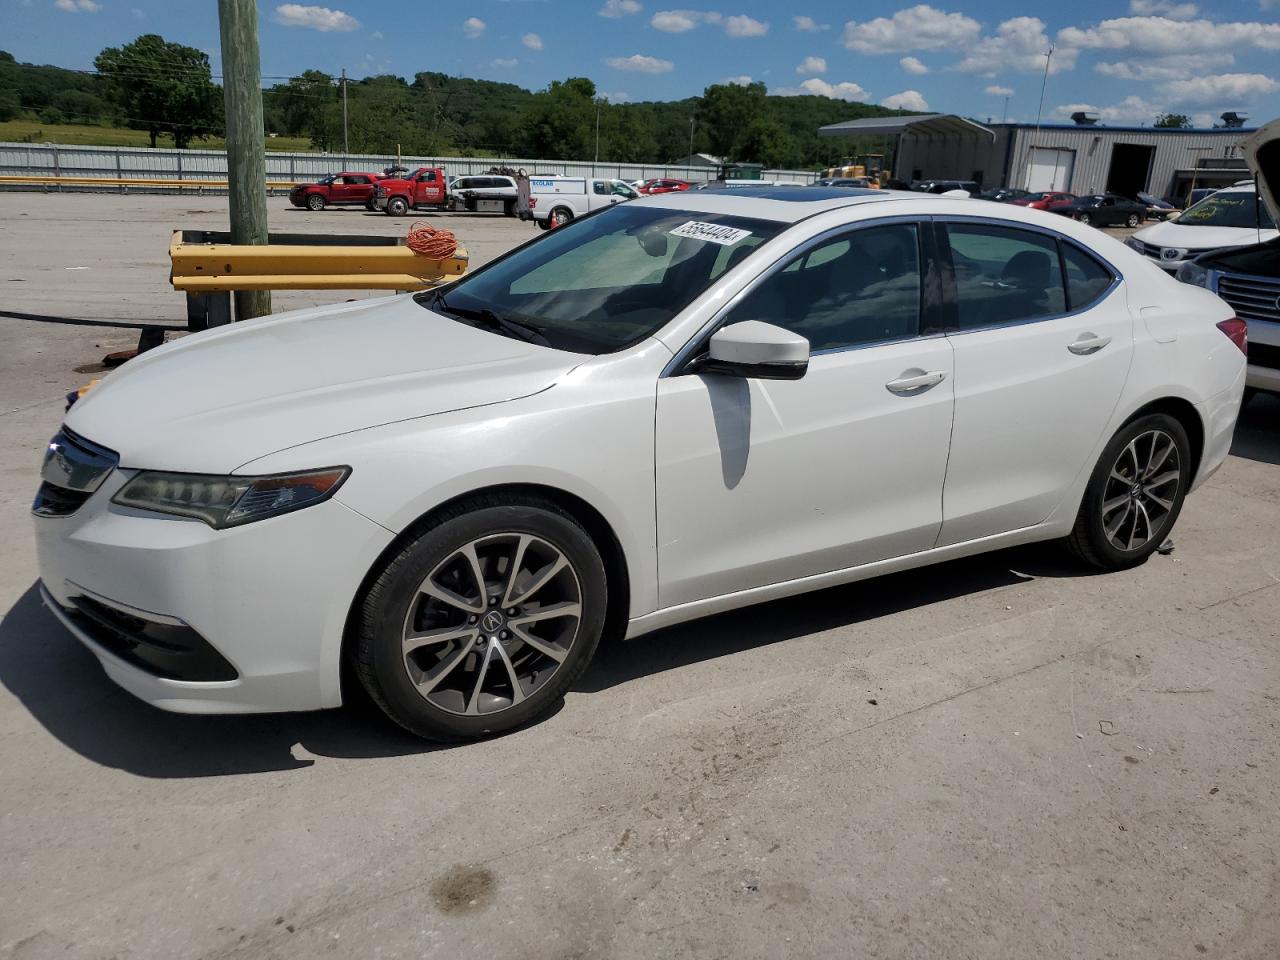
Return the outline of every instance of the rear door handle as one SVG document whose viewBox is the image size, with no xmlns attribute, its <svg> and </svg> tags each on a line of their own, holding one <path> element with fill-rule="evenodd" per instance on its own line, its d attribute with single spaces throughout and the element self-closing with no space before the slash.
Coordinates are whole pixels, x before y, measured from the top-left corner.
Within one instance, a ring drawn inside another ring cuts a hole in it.
<svg viewBox="0 0 1280 960">
<path fill-rule="evenodd" d="M 927 372 L 917 368 L 913 368 L 906 371 L 898 378 L 887 382 L 885 386 L 890 392 L 900 395 L 913 395 L 924 391 L 942 382 L 946 376 L 945 371 L 937 371 Z"/>
<path fill-rule="evenodd" d="M 1088 355 L 1099 351 L 1111 342 L 1111 336 L 1100 336 L 1090 333 L 1084 333 L 1068 346 L 1069 351 L 1078 355 Z"/>
</svg>

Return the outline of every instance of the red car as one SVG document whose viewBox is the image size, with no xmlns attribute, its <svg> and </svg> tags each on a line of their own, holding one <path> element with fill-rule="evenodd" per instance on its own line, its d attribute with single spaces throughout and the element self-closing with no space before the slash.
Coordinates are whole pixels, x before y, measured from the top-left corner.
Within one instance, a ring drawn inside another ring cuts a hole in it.
<svg viewBox="0 0 1280 960">
<path fill-rule="evenodd" d="M 313 211 L 321 211 L 328 205 L 361 205 L 371 210 L 375 186 L 382 177 L 377 174 L 365 172 L 344 172 L 326 176 L 315 183 L 295 185 L 290 191 L 289 198 L 292 205 L 300 208 L 304 207 Z"/>
<path fill-rule="evenodd" d="M 647 181 L 636 189 L 642 194 L 657 194 L 686 191 L 690 189 L 691 184 L 687 181 L 662 178 L 655 178 Z"/>
<path fill-rule="evenodd" d="M 1032 194 L 1010 202 L 1014 205 L 1027 206 L 1035 209 L 1052 210 L 1070 203 L 1076 199 L 1075 195 L 1063 192 L 1042 192 Z"/>
</svg>

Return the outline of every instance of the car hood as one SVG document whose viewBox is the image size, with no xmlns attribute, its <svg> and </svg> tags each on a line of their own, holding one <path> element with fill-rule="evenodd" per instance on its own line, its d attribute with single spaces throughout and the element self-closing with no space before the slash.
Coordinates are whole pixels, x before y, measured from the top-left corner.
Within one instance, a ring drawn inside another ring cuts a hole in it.
<svg viewBox="0 0 1280 960">
<path fill-rule="evenodd" d="M 183 338 L 142 355 L 112 373 L 72 408 L 65 422 L 70 429 L 121 454 L 121 466 L 191 472 L 226 473 L 250 461 L 288 447 L 382 424 L 517 399 L 545 390 L 585 358 L 477 329 L 432 312 L 405 296 L 311 309 L 239 323 Z"/>
<path fill-rule="evenodd" d="M 1166 221 L 1145 228 L 1134 234 L 1137 239 L 1154 245 L 1201 251 L 1255 243 L 1275 235 L 1275 231 L 1265 230 L 1260 231 L 1251 227 L 1198 226 L 1171 221 Z"/>
<path fill-rule="evenodd" d="M 1280 120 L 1273 120 L 1255 132 L 1244 144 L 1244 152 L 1249 168 L 1254 175 L 1258 190 L 1273 219 L 1280 224 L 1280 170 Z"/>
</svg>

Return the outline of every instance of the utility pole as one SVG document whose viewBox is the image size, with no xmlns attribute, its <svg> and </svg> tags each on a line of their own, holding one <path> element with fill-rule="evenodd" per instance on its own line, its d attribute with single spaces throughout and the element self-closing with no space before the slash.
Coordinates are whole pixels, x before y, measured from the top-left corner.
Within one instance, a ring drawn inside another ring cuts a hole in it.
<svg viewBox="0 0 1280 960">
<path fill-rule="evenodd" d="M 596 103 L 595 147 L 595 153 L 592 173 L 594 177 L 596 173 L 596 164 L 598 164 L 599 158 L 600 126 L 601 109 L 603 101 L 603 98 L 597 98 Z"/>
<path fill-rule="evenodd" d="M 694 135 L 695 117 L 691 116 L 690 123 L 690 129 L 688 162 L 692 164 Z"/>
<path fill-rule="evenodd" d="M 1008 113 L 1008 108 L 1010 97 L 1006 96 L 1004 99 L 1004 107 L 1002 119 L 1002 123 L 1007 123 Z"/>
<path fill-rule="evenodd" d="M 1038 108 L 1036 117 L 1035 130 L 1032 144 L 1028 144 L 1028 152 L 1025 170 L 1023 187 L 1029 189 L 1030 185 L 1030 173 L 1033 157 L 1032 152 L 1035 148 L 1035 141 L 1038 141 L 1041 125 L 1041 120 L 1048 77 L 1050 72 L 1051 58 L 1056 47 L 1051 43 L 1046 54 L 1046 62 Z"/>
<path fill-rule="evenodd" d="M 344 153 L 344 163 L 349 162 L 345 157 L 349 152 L 348 123 L 347 86 L 347 80 L 344 67 L 343 67 L 341 76 L 343 123 Z"/>
<path fill-rule="evenodd" d="M 235 244 L 264 245 L 268 241 L 265 147 L 256 0 L 218 0 L 225 109 L 225 132 L 228 169 L 231 242 Z M 271 314 L 270 291 L 238 291 L 234 294 L 236 320 L 244 320 Z"/>
</svg>

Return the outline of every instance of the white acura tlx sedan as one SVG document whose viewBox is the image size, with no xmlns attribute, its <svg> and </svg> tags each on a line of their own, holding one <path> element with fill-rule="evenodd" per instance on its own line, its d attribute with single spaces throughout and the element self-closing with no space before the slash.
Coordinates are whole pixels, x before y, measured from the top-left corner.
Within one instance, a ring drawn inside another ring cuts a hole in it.
<svg viewBox="0 0 1280 960">
<path fill-rule="evenodd" d="M 1186 496 L 1224 462 L 1245 383 L 1245 325 L 1213 294 L 1177 282 L 1117 241 L 1054 214 L 980 201 L 876 190 L 764 187 L 651 196 L 574 221 L 435 291 L 301 311 L 195 334 L 132 360 L 74 406 L 48 448 L 34 509 L 44 600 L 119 684 L 159 708 L 196 713 L 301 710 L 338 706 L 359 683 L 395 722 L 426 738 L 472 738 L 513 727 L 550 711 L 587 665 L 603 636 L 632 636 L 730 608 L 1030 541 L 1061 539 L 1086 563 L 1113 570 L 1141 563 L 1170 533 Z"/>
</svg>

